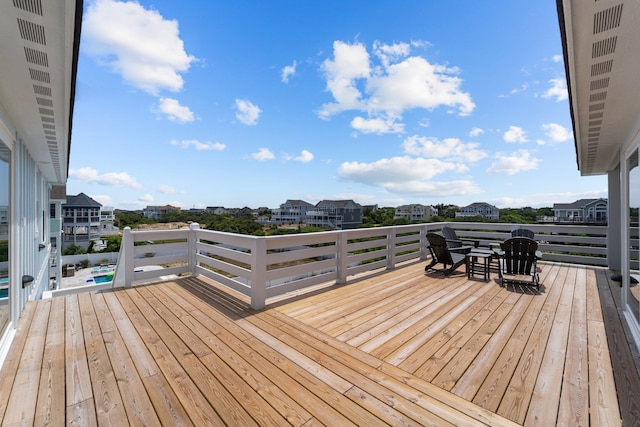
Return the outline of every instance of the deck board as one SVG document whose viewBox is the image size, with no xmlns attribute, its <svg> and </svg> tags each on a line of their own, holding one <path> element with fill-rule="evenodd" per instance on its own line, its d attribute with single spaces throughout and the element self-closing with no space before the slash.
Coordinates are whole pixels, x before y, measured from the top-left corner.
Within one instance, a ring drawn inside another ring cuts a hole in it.
<svg viewBox="0 0 640 427">
<path fill-rule="evenodd" d="M 632 425 L 638 421 L 638 379 L 633 352 L 626 346 L 607 269 L 541 263 L 542 291 L 471 280 L 459 272 L 448 277 L 423 271 L 423 265 L 415 264 L 353 282 L 278 301 L 258 312 L 208 279 L 188 278 L 121 289 L 75 295 L 28 303 L 0 376 L 0 417 L 2 425 L 13 423 L 103 425 L 329 425 L 492 425 L 617 424 Z"/>
</svg>

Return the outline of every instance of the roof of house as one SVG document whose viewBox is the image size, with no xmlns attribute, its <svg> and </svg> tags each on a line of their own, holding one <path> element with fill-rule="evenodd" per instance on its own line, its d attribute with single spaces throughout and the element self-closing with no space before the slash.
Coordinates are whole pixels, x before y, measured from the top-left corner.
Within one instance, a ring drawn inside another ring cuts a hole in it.
<svg viewBox="0 0 640 427">
<path fill-rule="evenodd" d="M 497 209 L 495 206 L 485 202 L 476 202 L 474 203 L 470 203 L 472 204 L 462 207 L 465 208 L 473 208 L 484 207 L 488 206 Z"/>
<path fill-rule="evenodd" d="M 314 205 L 303 200 L 289 199 L 284 203 L 286 204 L 293 205 L 291 206 L 313 207 Z"/>
<path fill-rule="evenodd" d="M 343 208 L 348 206 L 349 205 L 354 205 L 358 207 L 360 207 L 361 206 L 352 200 L 323 200 L 319 202 L 314 206 L 316 206 L 331 205 L 337 208 Z"/>
<path fill-rule="evenodd" d="M 70 195 L 66 195 L 66 203 L 63 204 L 63 207 L 101 207 L 102 205 L 90 197 L 83 193 L 78 193 L 80 194 L 74 196 Z"/>
<path fill-rule="evenodd" d="M 595 198 L 589 199 L 580 199 L 571 203 L 554 203 L 553 209 L 579 209 L 583 208 L 588 205 L 600 200 L 607 202 L 607 199 L 599 198 L 601 199 Z"/>
</svg>

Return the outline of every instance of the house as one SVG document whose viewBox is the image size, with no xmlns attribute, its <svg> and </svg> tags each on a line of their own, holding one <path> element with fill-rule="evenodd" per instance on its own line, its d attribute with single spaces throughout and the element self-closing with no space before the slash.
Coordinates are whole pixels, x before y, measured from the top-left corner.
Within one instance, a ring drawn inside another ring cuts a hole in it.
<svg viewBox="0 0 640 427">
<path fill-rule="evenodd" d="M 233 216 L 236 218 L 252 219 L 254 218 L 254 214 L 257 215 L 257 212 L 252 209 L 248 207 L 242 207 L 244 208 L 236 209 Z"/>
<path fill-rule="evenodd" d="M 119 233 L 119 229 L 115 224 L 115 207 L 107 207 L 103 206 L 100 210 L 100 231 L 101 235 L 111 235 Z"/>
<path fill-rule="evenodd" d="M 325 200 L 316 204 L 312 210 L 307 210 L 304 222 L 308 225 L 328 229 L 353 229 L 362 224 L 362 207 L 352 200 Z"/>
<path fill-rule="evenodd" d="M 607 222 L 608 203 L 607 199 L 600 198 L 598 199 L 581 199 L 571 203 L 557 203 L 553 205 L 554 217 L 557 222 L 597 223 L 602 224 Z"/>
<path fill-rule="evenodd" d="M 101 216 L 100 211 L 102 205 L 84 193 L 81 193 L 75 196 L 66 195 L 66 203 L 62 205 L 62 220 L 63 234 L 62 249 L 63 251 L 72 245 L 79 246 L 85 249 L 89 247 L 90 242 L 99 240 L 101 235 Z"/>
<path fill-rule="evenodd" d="M 170 212 L 180 211 L 180 208 L 169 205 L 162 206 L 148 206 L 143 209 L 143 215 L 147 218 L 155 220 L 159 220 L 165 216 Z"/>
<path fill-rule="evenodd" d="M 637 18 L 640 14 L 640 2 L 557 0 L 557 7 L 576 153 L 577 168 L 582 176 L 606 175 L 608 179 L 608 205 L 607 256 L 609 268 L 621 272 L 621 300 L 626 321 L 637 345 L 640 350 L 640 302 L 631 289 L 631 277 L 640 278 L 637 214 L 640 203 L 640 167 L 638 162 L 640 151 L 640 85 L 638 81 L 638 52 L 640 48 L 640 32 L 637 28 Z"/>
<path fill-rule="evenodd" d="M 223 214 L 227 213 L 227 211 L 224 207 L 218 206 L 212 206 L 210 207 L 206 207 L 205 209 L 205 213 L 210 214 L 223 215 Z"/>
<path fill-rule="evenodd" d="M 39 298 L 44 290 L 49 290 L 51 277 L 60 264 L 60 253 L 52 242 L 52 235 L 59 236 L 60 216 L 54 222 L 50 221 L 52 211 L 60 213 L 63 196 L 51 196 L 55 189 L 66 185 L 68 174 L 77 68 L 83 1 L 17 1 L 0 3 L 0 134 L 0 205 L 7 214 L 6 234 L 0 236 L 0 271 L 5 281 L 6 294 L 0 298 L 0 364 L 6 356 L 19 318 L 27 301 Z"/>
<path fill-rule="evenodd" d="M 406 218 L 409 222 L 422 222 L 428 220 L 432 216 L 438 215 L 438 210 L 430 205 L 412 204 L 408 205 L 403 205 L 396 208 L 394 216 L 394 219 Z"/>
<path fill-rule="evenodd" d="M 456 212 L 455 216 L 456 218 L 473 217 L 479 216 L 491 220 L 499 220 L 499 209 L 493 205 L 483 202 L 477 202 L 461 208 L 459 212 Z"/>
<path fill-rule="evenodd" d="M 272 210 L 271 222 L 274 224 L 297 224 L 301 223 L 305 220 L 307 211 L 313 209 L 314 205 L 302 200 L 293 200 L 289 199 L 277 209 Z"/>
</svg>

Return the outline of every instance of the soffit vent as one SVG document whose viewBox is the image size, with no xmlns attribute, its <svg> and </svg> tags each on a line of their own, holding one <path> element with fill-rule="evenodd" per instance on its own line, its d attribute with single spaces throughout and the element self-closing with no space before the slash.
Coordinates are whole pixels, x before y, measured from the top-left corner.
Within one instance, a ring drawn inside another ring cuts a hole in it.
<svg viewBox="0 0 640 427">
<path fill-rule="evenodd" d="M 36 100 L 39 106 L 40 105 L 49 107 L 53 107 L 53 101 L 49 99 L 40 98 L 36 98 Z"/>
<path fill-rule="evenodd" d="M 17 19 L 21 37 L 24 40 L 26 40 L 43 45 L 46 45 L 45 31 L 43 25 L 36 24 L 19 18 Z"/>
<path fill-rule="evenodd" d="M 591 120 L 594 119 L 598 119 L 603 118 L 604 113 L 603 112 L 600 112 L 596 113 L 592 113 L 589 115 L 589 119 Z"/>
<path fill-rule="evenodd" d="M 51 124 L 43 123 L 43 128 L 46 129 L 55 129 L 55 125 Z"/>
<path fill-rule="evenodd" d="M 25 54 L 27 62 L 45 67 L 48 67 L 48 57 L 46 53 L 32 48 L 24 47 Z"/>
<path fill-rule="evenodd" d="M 30 75 L 32 80 L 38 81 L 44 83 L 51 83 L 50 78 L 50 74 L 47 72 L 30 68 L 29 69 Z"/>
<path fill-rule="evenodd" d="M 618 27 L 620 24 L 622 12 L 623 4 L 620 4 L 604 10 L 595 14 L 594 17 L 594 21 L 593 34 L 596 34 Z"/>
<path fill-rule="evenodd" d="M 599 126 L 601 125 L 603 120 L 591 120 L 593 121 L 589 121 L 589 126 Z"/>
<path fill-rule="evenodd" d="M 591 81 L 590 88 L 591 91 L 599 90 L 607 88 L 609 84 L 610 78 L 608 77 L 600 79 Z"/>
<path fill-rule="evenodd" d="M 55 136 L 56 134 L 56 132 L 51 130 L 44 130 L 45 135 Z"/>
<path fill-rule="evenodd" d="M 601 103 L 597 104 L 593 104 L 589 106 L 589 111 L 594 111 L 603 110 L 605 106 L 605 103 Z"/>
<path fill-rule="evenodd" d="M 39 108 L 39 110 L 40 114 L 45 115 L 53 116 L 54 115 L 54 111 L 51 109 L 43 108 Z"/>
<path fill-rule="evenodd" d="M 594 64 L 592 64 L 591 69 L 591 77 L 611 72 L 613 63 L 612 59 L 606 61 Z"/>
<path fill-rule="evenodd" d="M 592 58 L 596 58 L 614 53 L 615 51 L 617 40 L 617 36 L 609 38 L 593 43 L 592 48 Z"/>
<path fill-rule="evenodd" d="M 14 7 L 42 16 L 42 5 L 41 0 L 13 0 Z"/>
<path fill-rule="evenodd" d="M 53 123 L 55 123 L 55 119 L 50 117 L 41 117 L 42 122 Z"/>
<path fill-rule="evenodd" d="M 600 93 L 595 93 L 590 95 L 590 102 L 604 101 L 606 98 L 607 92 L 598 92 Z"/>
<path fill-rule="evenodd" d="M 39 85 L 34 84 L 33 86 L 35 94 L 38 95 L 47 96 L 51 97 L 52 95 L 51 88 Z"/>
</svg>

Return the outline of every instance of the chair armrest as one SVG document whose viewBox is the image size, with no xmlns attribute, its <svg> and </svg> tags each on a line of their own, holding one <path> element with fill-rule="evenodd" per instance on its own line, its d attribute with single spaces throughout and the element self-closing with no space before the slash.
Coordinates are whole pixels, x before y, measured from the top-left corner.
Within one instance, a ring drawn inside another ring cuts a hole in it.
<svg viewBox="0 0 640 427">
<path fill-rule="evenodd" d="M 459 239 L 460 241 L 466 243 L 467 245 L 472 243 L 473 247 L 478 248 L 480 243 L 480 240 L 468 239 Z"/>
<path fill-rule="evenodd" d="M 471 246 L 460 246 L 458 247 L 449 247 L 449 251 L 455 253 L 461 253 L 466 254 L 470 252 L 475 248 Z"/>
</svg>

